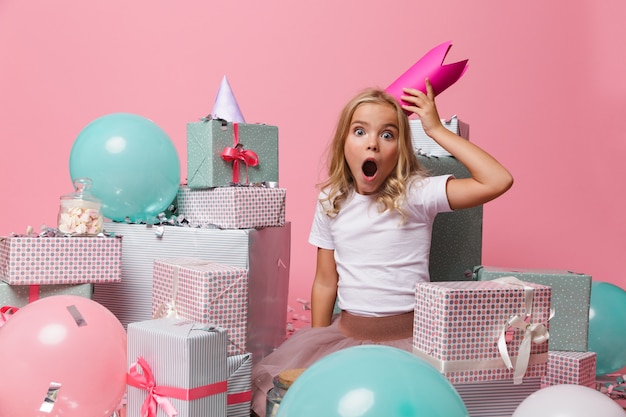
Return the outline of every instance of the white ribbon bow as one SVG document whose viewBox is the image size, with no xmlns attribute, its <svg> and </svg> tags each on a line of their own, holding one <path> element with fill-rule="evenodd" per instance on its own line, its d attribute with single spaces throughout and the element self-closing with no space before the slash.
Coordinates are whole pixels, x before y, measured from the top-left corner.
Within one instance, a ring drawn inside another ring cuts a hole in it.
<svg viewBox="0 0 626 417">
<path fill-rule="evenodd" d="M 546 342 L 549 338 L 549 333 L 545 325 L 540 323 L 531 323 L 531 319 L 533 307 L 534 289 L 519 279 L 513 276 L 500 278 L 493 281 L 520 286 L 524 289 L 525 301 L 525 312 L 524 317 L 517 315 L 510 316 L 505 323 L 498 339 L 498 348 L 501 356 L 505 364 L 509 370 L 514 372 L 513 380 L 514 384 L 521 384 L 523 381 L 523 377 L 526 372 L 529 362 L 532 343 L 541 343 Z M 510 328 L 524 330 L 523 338 L 518 349 L 518 353 L 515 365 L 513 365 L 506 343 L 506 336 L 507 332 Z"/>
</svg>

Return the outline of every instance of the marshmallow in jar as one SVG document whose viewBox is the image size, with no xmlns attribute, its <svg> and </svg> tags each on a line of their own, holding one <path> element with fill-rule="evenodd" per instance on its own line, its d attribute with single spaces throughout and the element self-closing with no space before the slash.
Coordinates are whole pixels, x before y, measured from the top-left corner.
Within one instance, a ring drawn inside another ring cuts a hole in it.
<svg viewBox="0 0 626 417">
<path fill-rule="evenodd" d="M 67 235 L 84 236 L 96 235 L 102 231 L 103 227 L 103 217 L 100 211 L 101 207 L 101 202 L 90 193 L 89 189 L 92 184 L 92 180 L 88 178 L 78 178 L 74 180 L 75 192 L 62 196 L 60 200 L 60 208 L 58 218 L 58 226 L 59 232 Z"/>
</svg>

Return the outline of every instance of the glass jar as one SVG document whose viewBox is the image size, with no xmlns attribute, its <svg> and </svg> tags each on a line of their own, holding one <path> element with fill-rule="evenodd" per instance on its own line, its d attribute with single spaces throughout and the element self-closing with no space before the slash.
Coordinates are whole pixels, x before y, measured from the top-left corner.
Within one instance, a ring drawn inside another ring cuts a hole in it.
<svg viewBox="0 0 626 417">
<path fill-rule="evenodd" d="M 300 374 L 306 369 L 303 368 L 296 369 L 293 369 L 281 372 L 281 373 L 273 378 L 274 387 L 270 389 L 267 394 L 266 407 L 266 417 L 274 417 L 277 415 L 279 406 L 284 396 L 289 388 Z"/>
<path fill-rule="evenodd" d="M 102 232 L 104 219 L 100 211 L 101 207 L 101 202 L 90 193 L 89 189 L 92 184 L 92 180 L 88 178 L 76 178 L 73 183 L 76 190 L 72 193 L 60 197 L 60 207 L 57 221 L 57 225 L 60 233 L 67 235 L 78 236 L 93 236 Z"/>
</svg>

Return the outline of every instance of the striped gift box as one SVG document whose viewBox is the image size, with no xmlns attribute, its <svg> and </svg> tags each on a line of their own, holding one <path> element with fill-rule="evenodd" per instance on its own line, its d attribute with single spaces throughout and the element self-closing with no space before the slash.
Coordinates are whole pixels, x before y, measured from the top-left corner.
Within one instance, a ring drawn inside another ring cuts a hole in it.
<svg viewBox="0 0 626 417">
<path fill-rule="evenodd" d="M 249 417 L 251 406 L 251 386 L 252 356 L 249 352 L 241 355 L 235 355 L 227 357 L 228 379 L 227 417 Z"/>
<path fill-rule="evenodd" d="M 542 382 L 543 387 L 560 384 L 572 384 L 585 386 L 596 389 L 596 361 L 597 357 L 595 352 L 548 351 L 548 357 L 547 370 Z"/>
<path fill-rule="evenodd" d="M 140 411 L 145 401 L 152 401 L 151 392 L 162 394 L 176 411 L 178 417 L 191 417 L 202 416 L 225 417 L 227 404 L 227 367 L 226 358 L 227 334 L 226 330 L 181 319 L 165 318 L 132 323 L 128 324 L 128 344 L 129 384 L 127 390 L 127 417 L 140 417 Z M 153 381 L 145 384 L 153 389 L 143 387 L 132 378 L 133 371 L 140 358 L 145 361 L 149 369 L 139 368 L 140 375 L 153 375 Z M 164 417 L 168 415 L 161 405 L 157 405 L 157 417 Z M 180 399 L 187 397 L 192 399 Z"/>
<path fill-rule="evenodd" d="M 415 152 L 422 155 L 433 156 L 451 156 L 451 154 L 443 148 L 435 141 L 426 134 L 419 119 L 412 119 L 409 121 L 412 135 L 412 142 Z M 464 138 L 469 140 L 469 126 L 467 123 L 460 121 L 456 115 L 455 115 L 448 119 L 441 119 L 442 124 L 449 130 Z"/>
<path fill-rule="evenodd" d="M 228 355 L 246 354 L 246 339 L 248 296 L 248 272 L 246 268 L 236 267 L 190 258 L 166 258 L 155 260 L 153 266 L 152 311 L 153 317 L 162 317 L 166 315 L 172 315 L 197 322 L 207 324 L 211 323 L 224 328 L 228 331 Z"/>
<path fill-rule="evenodd" d="M 225 229 L 240 229 L 283 226 L 285 222 L 285 211 L 286 189 L 282 188 L 271 188 L 251 186 L 243 187 L 221 187 L 206 189 L 192 189 L 186 186 L 181 186 L 178 192 L 176 205 L 178 214 L 183 216 L 191 225 L 202 226 L 213 226 Z"/>
<path fill-rule="evenodd" d="M 105 230 L 123 237 L 121 283 L 95 284 L 93 299 L 111 310 L 124 326 L 132 322 L 152 319 L 152 297 L 153 263 L 155 259 L 189 257 L 249 269 L 248 297 L 254 301 L 248 304 L 247 351 L 252 353 L 253 361 L 259 360 L 274 350 L 284 341 L 286 331 L 290 257 L 291 223 L 286 221 L 285 226 L 259 229 L 236 229 L 228 230 L 167 226 L 160 227 L 147 225 L 118 223 L 105 223 Z"/>
<path fill-rule="evenodd" d="M 535 378 L 525 378 L 521 384 L 514 385 L 511 380 L 495 380 L 484 382 L 468 384 L 452 384 L 463 401 L 468 411 L 470 417 L 510 417 L 522 401 L 541 388 L 541 378 L 533 377 Z"/>
</svg>

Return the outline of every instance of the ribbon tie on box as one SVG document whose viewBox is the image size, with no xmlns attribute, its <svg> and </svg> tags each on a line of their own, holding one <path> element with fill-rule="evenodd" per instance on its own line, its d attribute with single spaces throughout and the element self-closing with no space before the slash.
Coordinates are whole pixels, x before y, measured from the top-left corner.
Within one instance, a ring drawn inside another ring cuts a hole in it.
<svg viewBox="0 0 626 417">
<path fill-rule="evenodd" d="M 507 368 L 514 372 L 513 379 L 514 384 L 521 384 L 525 373 L 529 364 L 531 349 L 531 343 L 543 343 L 549 339 L 549 334 L 545 325 L 538 323 L 531 323 L 531 319 L 533 307 L 534 289 L 515 277 L 503 277 L 493 281 L 520 286 L 524 289 L 524 295 L 525 313 L 523 317 L 519 315 L 512 315 L 506 321 L 500 333 L 498 340 L 498 348 L 501 356 Z M 518 349 L 518 353 L 515 366 L 513 364 L 508 351 L 507 344 L 507 335 L 510 329 L 520 329 L 524 332 L 522 340 Z"/>
<path fill-rule="evenodd" d="M 246 164 L 246 184 L 249 182 L 248 171 L 249 166 L 257 166 L 259 162 L 258 155 L 253 151 L 249 150 L 245 150 L 243 144 L 239 143 L 239 126 L 237 123 L 233 123 L 233 130 L 234 134 L 233 141 L 233 147 L 226 147 L 221 154 L 222 159 L 228 162 L 233 162 L 233 168 L 232 183 L 239 183 L 239 160 Z"/>
<path fill-rule="evenodd" d="M 180 318 L 176 305 L 176 301 L 178 296 L 179 278 L 179 270 L 181 266 L 201 266 L 214 264 L 213 262 L 207 261 L 191 261 L 173 266 L 171 302 L 159 305 L 153 316 L 153 319 L 162 318 Z"/>
<path fill-rule="evenodd" d="M 214 264 L 214 262 L 208 261 L 189 261 L 191 262 L 174 265 L 172 281 L 172 290 L 171 301 L 168 303 L 164 303 L 158 306 L 152 318 L 155 319 L 168 317 L 177 318 L 184 318 L 179 315 L 176 304 L 176 300 L 178 296 L 179 280 L 179 270 L 181 266 L 201 266 Z M 207 307 L 210 307 L 237 284 L 238 281 L 236 281 L 222 289 L 222 291 L 214 296 L 212 300 L 208 303 Z M 229 343 L 233 344 L 238 349 L 242 351 L 244 350 L 229 337 Z"/>
<path fill-rule="evenodd" d="M 10 306 L 4 306 L 0 308 L 0 327 L 2 327 L 8 320 L 13 314 L 19 310 L 18 308 Z"/>
<path fill-rule="evenodd" d="M 227 392 L 227 381 L 220 382 L 189 389 L 180 388 L 165 386 L 157 386 L 150 368 L 145 359 L 140 357 L 131 366 L 127 375 L 127 383 L 134 387 L 148 391 L 148 395 L 141 408 L 141 417 L 157 417 L 157 406 L 160 406 L 169 417 L 173 417 L 179 414 L 171 403 L 168 398 L 172 398 L 189 401 L 221 393 Z M 144 373 L 139 371 L 140 367 Z"/>
</svg>

